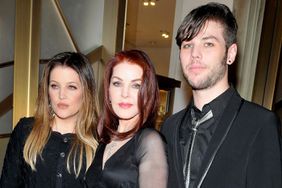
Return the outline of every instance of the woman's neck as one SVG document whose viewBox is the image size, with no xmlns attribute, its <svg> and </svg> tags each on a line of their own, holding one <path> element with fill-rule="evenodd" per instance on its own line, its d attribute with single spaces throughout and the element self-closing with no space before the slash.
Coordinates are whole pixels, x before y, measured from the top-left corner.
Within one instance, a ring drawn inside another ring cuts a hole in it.
<svg viewBox="0 0 282 188">
<path fill-rule="evenodd" d="M 125 132 L 132 130 L 136 125 L 139 119 L 139 116 L 136 116 L 132 118 L 127 120 L 121 119 L 119 121 L 118 132 L 122 133 Z"/>
<path fill-rule="evenodd" d="M 58 132 L 62 134 L 73 133 L 75 133 L 76 120 L 74 119 L 62 119 L 56 116 L 55 116 L 52 127 L 52 130 Z"/>
</svg>

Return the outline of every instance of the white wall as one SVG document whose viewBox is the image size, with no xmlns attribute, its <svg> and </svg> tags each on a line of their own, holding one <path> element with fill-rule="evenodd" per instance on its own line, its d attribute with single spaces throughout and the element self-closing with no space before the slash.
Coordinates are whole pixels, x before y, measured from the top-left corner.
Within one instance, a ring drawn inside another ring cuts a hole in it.
<svg viewBox="0 0 282 188">
<path fill-rule="evenodd" d="M 0 52 L 0 63 L 11 61 L 13 60 L 14 52 L 14 33 L 15 25 L 14 27 L 15 19 L 15 0 L 1 0 L 0 3 Z"/>
<path fill-rule="evenodd" d="M 102 44 L 103 24 L 104 5 L 104 1 L 96 0 L 85 0 L 81 1 L 73 0 L 60 0 L 60 5 L 70 31 L 75 43 L 77 44 L 78 50 L 86 54 L 90 52 Z M 75 51 L 75 47 L 72 43 L 71 39 L 60 17 L 53 0 L 43 0 L 42 3 L 41 36 L 41 59 L 47 59 L 59 52 L 66 51 Z"/>
<path fill-rule="evenodd" d="M 14 51 L 14 33 L 15 25 L 14 27 L 15 20 L 14 22 L 15 16 L 15 0 L 8 1 L 0 1 L 0 64 L 13 61 Z M 2 101 L 10 95 L 13 91 L 13 66 L 8 66 L 10 67 L 5 67 L 0 69 L 0 101 Z M 0 133 L 7 133 L 11 132 L 12 128 L 12 110 L 0 117 Z"/>
<path fill-rule="evenodd" d="M 13 66 L 8 66 L 10 67 L 5 67 L 0 69 L 0 101 L 2 101 L 6 98 L 13 93 Z M 0 134 L 2 133 L 4 134 L 11 133 L 12 129 L 12 110 L 11 110 L 7 112 L 7 113 L 0 117 Z"/>
<path fill-rule="evenodd" d="M 40 54 L 40 59 L 49 59 L 56 54 L 60 52 L 67 51 L 75 51 L 75 48 L 72 43 L 70 38 L 67 33 L 67 31 L 63 24 L 62 20 L 60 19 L 58 10 L 56 8 L 55 4 L 53 0 L 43 0 L 45 1 L 41 1 L 41 21 L 40 25 L 41 29 L 40 38 L 40 47 L 41 45 Z"/>
<path fill-rule="evenodd" d="M 3 63 L 13 61 L 14 51 L 14 31 L 15 25 L 14 27 L 15 11 L 15 0 L 4 1 L 2 0 L 0 2 L 0 64 Z M 2 101 L 12 93 L 13 87 L 13 66 L 2 68 L 0 70 L 0 101 Z M 12 110 L 0 117 L 0 133 L 8 133 L 12 131 Z M 0 175 L 1 177 L 3 159 L 4 159 L 6 148 L 9 138 L 0 138 Z"/>
<path fill-rule="evenodd" d="M 81 51 L 86 54 L 90 52 L 102 44 L 103 25 L 104 5 L 104 1 L 96 0 L 85 0 L 81 1 L 73 0 L 60 0 L 63 12 L 64 12 L 67 20 L 69 24 L 70 28 L 80 50 Z"/>
</svg>

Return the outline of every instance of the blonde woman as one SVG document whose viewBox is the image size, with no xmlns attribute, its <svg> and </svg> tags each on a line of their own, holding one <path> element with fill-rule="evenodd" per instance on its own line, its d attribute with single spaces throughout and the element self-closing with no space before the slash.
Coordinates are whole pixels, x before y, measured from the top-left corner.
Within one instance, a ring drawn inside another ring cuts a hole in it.
<svg viewBox="0 0 282 188">
<path fill-rule="evenodd" d="M 40 85 L 36 111 L 33 118 L 22 118 L 14 129 L 9 142 L 4 162 L 0 184 L 0 188 L 23 187 L 38 187 L 42 188 L 61 187 L 83 187 L 84 181 L 84 175 L 92 162 L 97 147 L 96 134 L 96 128 L 98 116 L 96 89 L 92 67 L 85 56 L 79 53 L 65 52 L 53 57 L 46 65 Z"/>
</svg>

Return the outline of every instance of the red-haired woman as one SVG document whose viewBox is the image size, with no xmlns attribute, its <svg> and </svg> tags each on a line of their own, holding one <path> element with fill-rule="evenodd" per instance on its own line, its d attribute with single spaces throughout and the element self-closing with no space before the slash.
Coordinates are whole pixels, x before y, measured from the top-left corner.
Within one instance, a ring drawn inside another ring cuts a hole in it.
<svg viewBox="0 0 282 188">
<path fill-rule="evenodd" d="M 144 187 L 165 188 L 167 184 L 168 168 L 165 150 L 165 145 L 159 133 L 153 129 L 155 122 L 158 108 L 159 100 L 158 86 L 154 68 L 149 58 L 143 51 L 136 50 L 118 52 L 107 64 L 104 77 L 104 92 L 105 96 L 104 103 L 104 111 L 99 125 L 100 141 L 94 161 L 86 176 L 86 182 L 88 187 Z"/>
</svg>

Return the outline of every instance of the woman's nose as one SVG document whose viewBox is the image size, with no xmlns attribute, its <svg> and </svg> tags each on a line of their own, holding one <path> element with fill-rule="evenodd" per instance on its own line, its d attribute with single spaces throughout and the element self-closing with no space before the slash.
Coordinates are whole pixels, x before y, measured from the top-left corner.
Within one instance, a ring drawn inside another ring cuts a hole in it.
<svg viewBox="0 0 282 188">
<path fill-rule="evenodd" d="M 124 96 L 124 98 L 129 96 L 129 87 L 125 86 L 122 88 L 122 94 L 121 92 L 122 96 L 123 98 Z"/>
<path fill-rule="evenodd" d="M 65 93 L 64 88 L 61 88 L 59 92 L 59 98 L 61 99 L 65 99 L 66 97 L 66 91 Z"/>
</svg>

